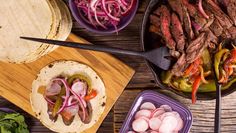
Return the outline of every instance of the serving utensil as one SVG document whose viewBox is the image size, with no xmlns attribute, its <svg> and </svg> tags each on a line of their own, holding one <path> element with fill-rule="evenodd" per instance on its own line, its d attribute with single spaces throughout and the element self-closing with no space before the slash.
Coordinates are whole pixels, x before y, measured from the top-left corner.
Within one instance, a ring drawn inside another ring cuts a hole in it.
<svg viewBox="0 0 236 133">
<path fill-rule="evenodd" d="M 218 80 L 215 74 L 214 73 L 216 88 L 216 96 L 215 111 L 215 115 L 214 128 L 214 132 L 216 133 L 220 133 L 221 121 L 221 84 L 218 83 Z"/>
<path fill-rule="evenodd" d="M 170 55 L 167 47 L 163 47 L 157 48 L 156 49 L 145 52 L 140 52 L 128 50 L 121 49 L 109 47 L 94 45 L 86 45 L 82 43 L 72 42 L 62 41 L 46 39 L 37 38 L 27 37 L 19 37 L 23 39 L 39 42 L 62 46 L 69 47 L 78 48 L 88 50 L 98 51 L 111 53 L 118 54 L 129 55 L 142 57 L 146 59 L 154 64 L 160 68 L 164 70 L 168 70 L 170 68 L 171 64 L 171 60 L 166 57 L 170 57 Z"/>
</svg>

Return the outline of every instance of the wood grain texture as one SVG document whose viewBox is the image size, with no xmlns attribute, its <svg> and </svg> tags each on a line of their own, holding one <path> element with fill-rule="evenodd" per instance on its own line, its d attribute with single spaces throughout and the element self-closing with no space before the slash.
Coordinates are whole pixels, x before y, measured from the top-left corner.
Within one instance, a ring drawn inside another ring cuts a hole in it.
<svg viewBox="0 0 236 133">
<path fill-rule="evenodd" d="M 134 76 L 127 87 L 118 100 L 114 107 L 103 122 L 98 131 L 98 133 L 109 133 L 118 132 L 122 124 L 133 101 L 138 94 L 140 92 L 144 90 L 155 90 L 165 94 L 181 102 L 190 108 L 193 113 L 194 119 L 192 128 L 190 133 L 202 133 L 213 132 L 214 113 L 214 109 L 215 101 L 198 101 L 196 105 L 191 105 L 191 101 L 184 98 L 178 96 L 170 92 L 167 92 L 153 87 L 155 86 L 154 79 L 151 72 L 147 66 L 144 60 L 137 57 L 132 57 L 114 55 L 123 61 L 136 70 L 136 72 Z M 96 34 L 89 32 L 80 26 L 74 20 L 72 32 L 79 36 L 84 38 L 95 44 L 99 45 L 103 45 L 120 48 L 135 50 L 141 50 L 140 41 L 140 33 L 142 17 L 149 0 L 140 0 L 139 7 L 138 11 L 133 21 L 123 30 L 119 32 L 119 35 L 114 34 L 108 35 L 102 35 Z M 222 133 L 236 133 L 236 101 L 236 94 L 234 93 L 223 98 L 222 117 Z M 26 116 L 29 122 L 30 128 L 32 133 L 52 133 L 47 128 L 42 125 L 39 121 L 28 115 L 24 111 L 20 111 Z M 11 105 L 14 109 L 16 107 L 5 100 L 2 101 L 2 103 L 0 98 L 0 105 L 7 106 Z M 114 118 L 110 118 L 113 116 L 114 114 Z M 113 124 L 114 126 L 114 132 L 113 129 Z"/>
<path fill-rule="evenodd" d="M 4 63 L 0 62 L 0 70 L 5 70 L 0 72 L 0 95 L 7 99 L 27 112 L 32 115 L 34 115 L 31 109 L 31 106 L 29 102 L 29 95 L 31 91 L 31 86 L 32 82 L 36 77 L 41 68 L 53 61 L 60 60 L 73 60 L 81 62 L 90 66 L 97 72 L 104 82 L 106 89 L 107 98 L 105 110 L 98 121 L 94 126 L 84 132 L 90 133 L 96 131 L 104 119 L 123 90 L 126 86 L 133 75 L 134 74 L 134 70 L 115 58 L 107 54 L 100 52 L 87 51 L 83 50 L 78 50 L 71 48 L 60 47 L 56 50 L 50 54 L 32 63 L 19 65 L 15 64 Z M 68 38 L 69 41 L 74 41 L 83 43 L 86 43 L 86 41 L 72 34 Z"/>
<path fill-rule="evenodd" d="M 42 125 L 40 121 L 35 118 L 24 111 L 18 107 L 14 105 L 5 99 L 1 97 L 0 98 L 0 107 L 7 107 L 13 109 L 18 112 L 22 114 L 25 118 L 25 120 L 27 124 L 30 131 L 30 133 L 54 133 L 51 131 L 47 128 Z M 97 132 L 98 133 L 112 133 L 113 131 L 113 111 L 110 111 L 109 113 L 104 120 L 104 121 L 99 128 Z"/>
<path fill-rule="evenodd" d="M 193 124 L 190 132 L 193 133 L 205 133 L 214 132 L 214 118 L 215 104 L 215 100 L 203 101 L 199 101 L 199 99 L 195 105 L 193 105 L 189 99 L 185 99 L 171 92 L 155 88 L 147 88 L 145 89 L 128 89 L 123 92 L 121 96 L 116 103 L 114 107 L 114 122 L 115 120 L 114 128 L 114 132 L 119 132 L 120 127 L 121 128 L 122 124 L 125 119 L 128 112 L 134 100 L 138 94 L 144 90 L 148 89 L 157 91 L 161 93 L 169 96 L 182 103 L 188 107 L 191 111 L 193 115 Z M 235 103 L 236 97 L 236 92 L 223 98 L 222 99 L 222 117 L 221 132 L 227 133 L 231 133 L 236 132 L 236 101 Z"/>
</svg>

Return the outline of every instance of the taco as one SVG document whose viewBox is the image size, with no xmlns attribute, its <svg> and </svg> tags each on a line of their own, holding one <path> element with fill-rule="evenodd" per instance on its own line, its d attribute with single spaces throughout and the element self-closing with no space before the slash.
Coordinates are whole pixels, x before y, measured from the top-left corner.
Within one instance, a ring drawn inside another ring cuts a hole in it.
<svg viewBox="0 0 236 133">
<path fill-rule="evenodd" d="M 106 99 L 106 95 L 104 83 L 94 70 L 88 66 L 74 61 L 58 61 L 52 63 L 41 69 L 41 70 L 37 77 L 32 84 L 32 92 L 30 98 L 32 108 L 35 113 L 37 118 L 47 127 L 52 130 L 56 132 L 82 132 L 87 129 L 94 125 L 99 119 L 105 108 Z"/>
</svg>

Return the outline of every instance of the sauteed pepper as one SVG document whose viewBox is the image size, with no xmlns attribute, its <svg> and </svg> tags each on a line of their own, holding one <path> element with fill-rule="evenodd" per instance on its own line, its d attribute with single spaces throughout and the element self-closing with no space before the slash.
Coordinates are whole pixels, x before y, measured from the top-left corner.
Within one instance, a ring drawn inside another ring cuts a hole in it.
<svg viewBox="0 0 236 133">
<path fill-rule="evenodd" d="M 184 75 L 179 77 L 173 76 L 173 74 L 169 71 L 168 71 L 162 74 L 162 79 L 163 83 L 167 84 L 172 87 L 180 90 L 184 92 L 192 92 L 192 103 L 195 103 L 196 101 L 196 94 L 198 91 L 205 92 L 210 92 L 215 91 L 215 86 L 214 81 L 208 81 L 204 78 L 211 74 L 211 69 L 209 66 L 210 61 L 211 63 L 209 52 L 206 50 L 204 53 L 204 60 L 203 58 L 199 58 L 197 59 L 187 67 L 183 74 Z"/>
<path fill-rule="evenodd" d="M 192 90 L 192 103 L 194 104 L 196 101 L 196 94 L 201 83 L 201 77 L 199 74 L 194 81 L 193 83 Z"/>
<path fill-rule="evenodd" d="M 219 79 L 219 70 L 220 72 L 219 68 L 220 62 L 225 53 L 226 53 L 230 50 L 226 49 L 220 49 L 220 51 L 219 52 L 215 54 L 214 63 L 215 71 L 217 79 Z"/>
<path fill-rule="evenodd" d="M 231 51 L 225 48 L 224 49 L 220 48 L 222 47 L 220 44 L 219 52 L 216 53 L 214 59 L 215 57 L 214 62 L 214 66 L 217 78 L 219 83 L 223 83 L 223 84 L 227 83 L 230 76 L 234 74 L 233 73 L 236 63 L 236 48 L 232 49 Z"/>
<path fill-rule="evenodd" d="M 62 96 L 65 95 L 66 92 L 64 87 L 62 87 L 60 92 L 57 97 L 55 104 L 53 108 L 52 115 L 53 117 L 57 117 L 55 116 L 57 115 L 59 110 L 61 106 L 63 101 Z"/>
</svg>

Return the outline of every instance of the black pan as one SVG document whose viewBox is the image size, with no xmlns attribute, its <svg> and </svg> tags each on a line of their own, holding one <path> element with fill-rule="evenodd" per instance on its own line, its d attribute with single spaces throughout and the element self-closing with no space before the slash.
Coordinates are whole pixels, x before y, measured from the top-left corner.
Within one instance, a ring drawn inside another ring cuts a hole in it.
<svg viewBox="0 0 236 133">
<path fill-rule="evenodd" d="M 149 16 L 156 8 L 162 4 L 166 4 L 164 0 L 150 0 L 149 4 L 147 7 L 143 18 L 141 32 L 141 44 L 143 51 L 147 51 L 154 48 L 153 46 L 162 45 L 160 44 L 164 45 L 164 44 L 160 42 L 160 38 L 155 37 L 147 31 L 150 25 L 149 20 Z M 151 63 L 147 61 L 146 61 L 154 76 L 157 86 L 163 89 L 169 90 L 183 97 L 191 99 L 191 93 L 190 93 L 179 91 L 162 83 L 162 82 L 160 79 L 160 75 L 162 70 Z M 215 99 L 216 95 L 216 93 L 214 92 L 205 92 L 199 93 L 201 92 L 197 93 L 197 96 L 199 100 L 210 100 Z M 222 90 L 222 97 L 227 95 L 230 94 L 236 90 L 236 84 L 235 82 L 232 86 L 225 90 Z"/>
</svg>

